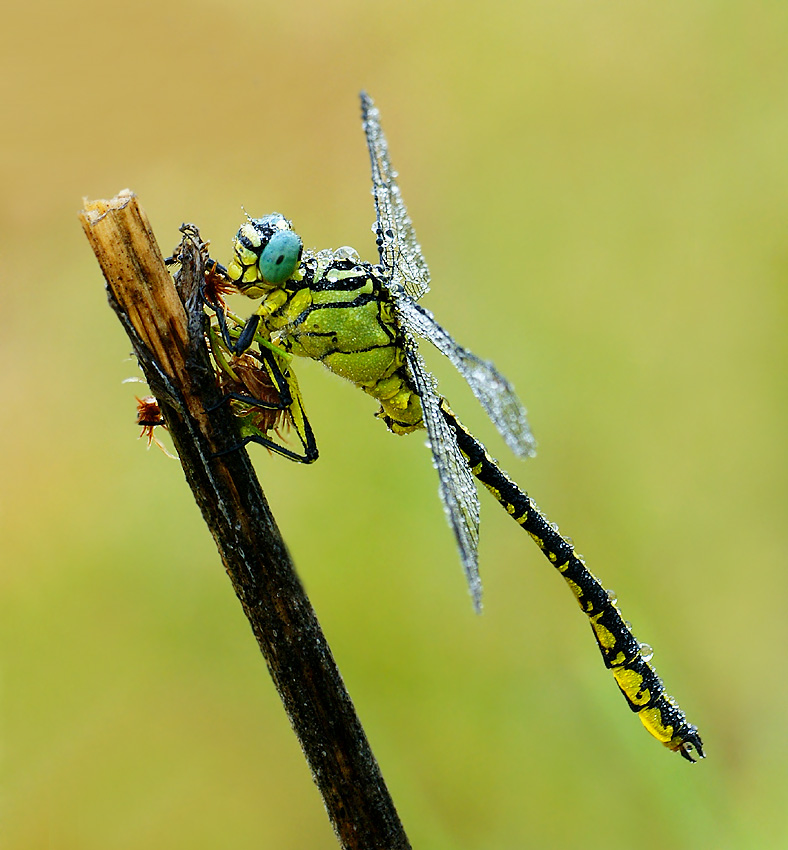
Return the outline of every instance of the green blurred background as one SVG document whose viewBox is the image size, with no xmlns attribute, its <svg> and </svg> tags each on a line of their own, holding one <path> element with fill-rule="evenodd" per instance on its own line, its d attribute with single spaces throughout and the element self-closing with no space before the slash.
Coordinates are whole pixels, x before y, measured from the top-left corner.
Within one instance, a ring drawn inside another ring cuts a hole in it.
<svg viewBox="0 0 788 850">
<path fill-rule="evenodd" d="M 456 410 L 577 545 L 655 653 L 657 669 L 705 738 L 709 759 L 693 768 L 649 738 L 620 697 L 569 592 L 532 544 L 484 493 L 481 549 L 486 613 L 474 617 L 422 438 L 395 439 L 373 418 L 374 402 L 309 362 L 298 370 L 321 451 L 320 463 L 306 468 L 255 452 L 261 479 L 359 711 L 414 848 L 783 848 L 788 846 L 785 373 L 788 175 L 788 4 L 775 2 L 399 2 L 157 2 L 61 4 L 34 0 L 5 9 L 0 91 L 2 479 L 0 842 L 3 848 L 332 848 L 335 840 L 259 653 L 176 462 L 138 442 L 129 343 L 105 302 L 102 279 L 76 218 L 82 196 L 109 197 L 128 185 L 137 192 L 166 251 L 176 243 L 181 221 L 195 221 L 223 260 L 242 213 L 285 212 L 311 247 L 351 244 L 374 260 L 373 209 L 357 95 L 365 87 L 378 102 L 403 191 L 434 276 L 428 305 L 459 340 L 498 364 L 527 401 L 540 455 L 525 465 L 510 458 L 459 379 L 436 358 L 429 358 Z"/>
</svg>

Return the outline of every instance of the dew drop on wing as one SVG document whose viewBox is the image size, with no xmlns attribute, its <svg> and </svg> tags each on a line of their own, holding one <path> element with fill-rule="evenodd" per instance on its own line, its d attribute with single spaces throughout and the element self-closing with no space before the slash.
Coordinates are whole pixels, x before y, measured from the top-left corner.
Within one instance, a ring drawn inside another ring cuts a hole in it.
<svg viewBox="0 0 788 850">
<path fill-rule="evenodd" d="M 607 589 L 606 594 L 609 602 L 613 605 L 615 605 L 617 601 L 617 596 L 615 592 L 611 589 Z"/>
</svg>

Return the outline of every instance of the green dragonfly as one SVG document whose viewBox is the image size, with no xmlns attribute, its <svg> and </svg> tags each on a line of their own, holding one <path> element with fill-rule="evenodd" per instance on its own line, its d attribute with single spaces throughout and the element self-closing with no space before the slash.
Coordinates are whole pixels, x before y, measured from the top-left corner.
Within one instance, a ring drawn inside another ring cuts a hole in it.
<svg viewBox="0 0 788 850">
<path fill-rule="evenodd" d="M 610 594 L 530 498 L 502 470 L 453 413 L 419 353 L 418 340 L 427 339 L 457 367 L 509 447 L 522 458 L 534 455 L 535 445 L 523 407 L 509 382 L 490 364 L 456 342 L 419 301 L 429 291 L 429 271 L 399 190 L 377 109 L 369 96 L 361 93 L 362 119 L 371 161 L 376 220 L 373 228 L 379 253 L 378 264 L 363 262 L 354 249 L 307 251 L 288 220 L 278 212 L 259 218 L 248 217 L 233 241 L 233 257 L 226 268 L 213 264 L 227 281 L 261 304 L 249 318 L 243 321 L 208 299 L 218 318 L 211 336 L 215 361 L 220 358 L 220 373 L 234 375 L 224 381 L 241 417 L 242 443 L 257 442 L 296 461 L 310 462 L 317 457 L 317 449 L 288 358 L 292 355 L 313 358 L 366 392 L 381 404 L 376 415 L 397 435 L 425 429 L 438 477 L 440 498 L 457 543 L 474 606 L 481 609 L 481 584 L 478 571 L 479 499 L 475 480 L 480 481 L 514 520 L 525 529 L 565 579 L 589 620 L 605 663 L 630 706 L 653 736 L 691 762 L 704 756 L 700 735 L 665 689 L 651 664 L 651 649 L 636 639 Z M 290 450 L 271 434 L 283 416 L 301 441 L 302 451 Z M 282 417 L 255 415 L 255 406 L 282 411 Z M 238 370 L 239 361 L 251 355 L 255 357 Z"/>
</svg>

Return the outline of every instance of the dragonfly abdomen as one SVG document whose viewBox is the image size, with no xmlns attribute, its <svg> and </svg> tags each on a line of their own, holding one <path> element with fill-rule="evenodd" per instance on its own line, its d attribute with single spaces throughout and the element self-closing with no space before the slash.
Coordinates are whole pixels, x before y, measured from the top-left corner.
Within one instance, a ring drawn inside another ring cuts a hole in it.
<svg viewBox="0 0 788 850">
<path fill-rule="evenodd" d="M 612 673 L 631 710 L 637 713 L 645 728 L 668 748 L 679 752 L 689 761 L 695 761 L 695 755 L 703 757 L 702 743 L 696 727 L 688 722 L 683 712 L 667 693 L 661 680 L 649 662 L 651 650 L 639 642 L 617 608 L 614 596 L 608 592 L 575 553 L 573 547 L 545 517 L 533 501 L 498 466 L 483 447 L 454 416 L 444 399 L 440 409 L 455 434 L 460 449 L 468 461 L 472 473 L 491 493 L 512 518 L 525 529 L 564 578 L 588 617 L 605 664 Z"/>
</svg>

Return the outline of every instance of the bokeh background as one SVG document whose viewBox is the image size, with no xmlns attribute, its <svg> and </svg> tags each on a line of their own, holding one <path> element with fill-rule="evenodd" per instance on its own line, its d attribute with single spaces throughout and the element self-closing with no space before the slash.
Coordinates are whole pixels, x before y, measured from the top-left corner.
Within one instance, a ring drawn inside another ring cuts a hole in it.
<svg viewBox="0 0 788 850">
<path fill-rule="evenodd" d="M 129 343 L 104 301 L 103 281 L 76 219 L 82 196 L 109 197 L 128 185 L 137 192 L 166 251 L 184 220 L 197 222 L 222 260 L 243 213 L 281 211 L 293 220 L 309 247 L 352 245 L 374 260 L 373 209 L 357 97 L 362 86 L 377 98 L 406 200 L 434 275 L 428 305 L 460 341 L 498 364 L 525 398 L 539 443 L 539 456 L 525 465 L 510 458 L 461 382 L 436 356 L 429 359 L 454 407 L 577 546 L 655 652 L 656 667 L 706 740 L 709 758 L 694 768 L 656 744 L 627 710 L 567 589 L 527 537 L 483 493 L 482 558 L 485 615 L 474 617 L 422 438 L 393 438 L 373 417 L 375 403 L 312 363 L 299 363 L 300 379 L 322 454 L 307 468 L 256 451 L 259 474 L 355 702 L 415 848 L 782 848 L 788 846 L 786 483 L 786 279 L 788 275 L 788 4 L 737 0 L 370 3 L 139 0 L 133 4 L 29 0 L 5 9 L 0 91 L 0 274 L 2 283 L 0 501 L 0 843 L 3 848 L 332 848 L 334 836 L 246 623 L 176 462 L 138 442 Z"/>
</svg>

